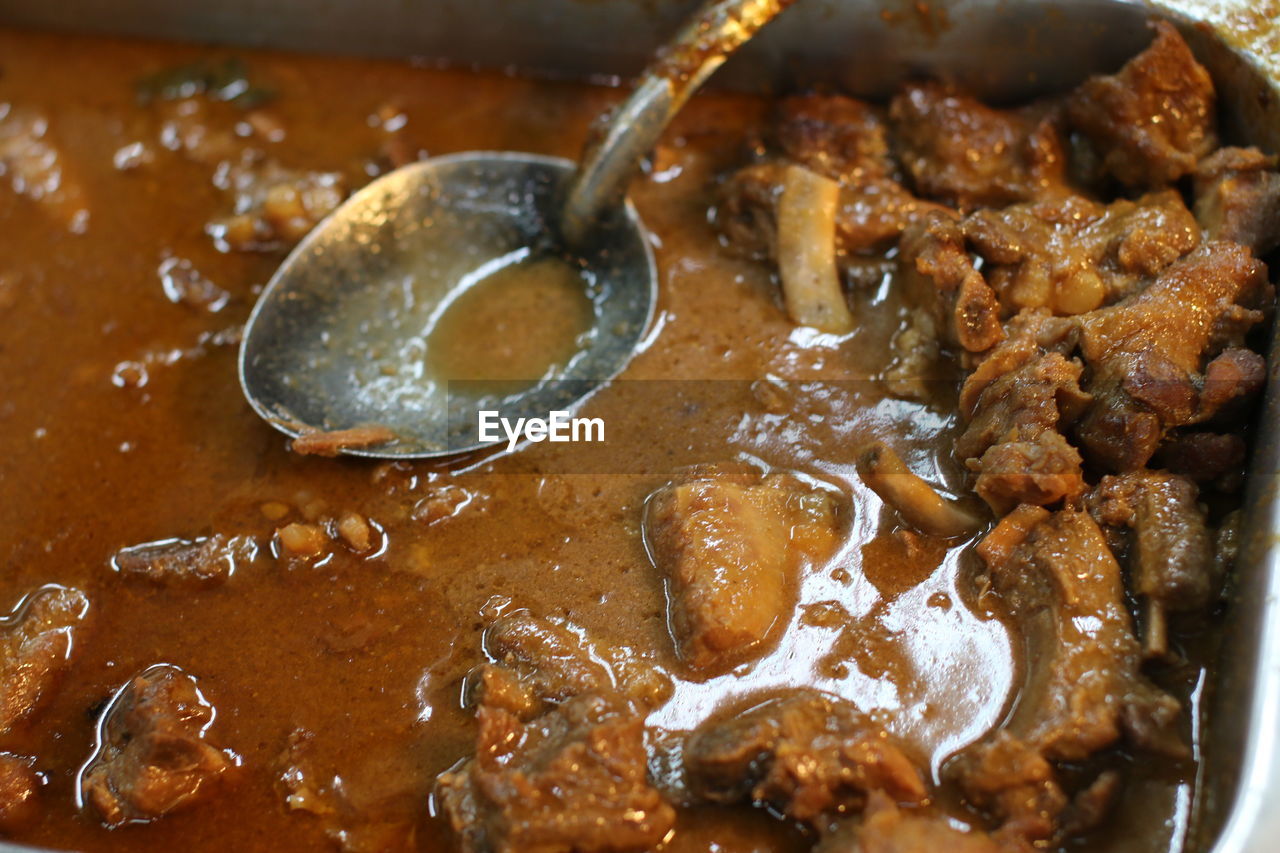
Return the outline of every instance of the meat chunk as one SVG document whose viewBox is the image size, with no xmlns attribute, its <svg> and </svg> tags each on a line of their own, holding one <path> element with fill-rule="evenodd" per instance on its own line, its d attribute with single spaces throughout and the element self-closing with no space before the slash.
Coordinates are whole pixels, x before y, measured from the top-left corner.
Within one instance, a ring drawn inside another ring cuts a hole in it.
<svg viewBox="0 0 1280 853">
<path fill-rule="evenodd" d="M 862 819 L 845 821 L 836 831 L 824 837 L 815 848 L 815 853 L 944 853 L 999 853 L 1008 849 L 980 830 L 960 830 L 945 816 L 917 809 L 903 809 L 883 792 L 874 791 L 869 794 Z"/>
<path fill-rule="evenodd" d="M 642 718 L 623 713 L 599 696 L 578 696 L 528 723 L 500 708 L 482 706 L 478 712 L 479 731 L 475 758 L 440 777 L 437 792 L 464 851 L 513 851 L 635 851 L 651 849 L 663 840 L 674 824 L 675 812 L 649 781 Z"/>
<path fill-rule="evenodd" d="M 1082 495 L 1085 487 L 1080 455 L 1059 432 L 1077 419 L 1090 401 L 1079 386 L 1083 365 L 1054 351 L 1039 355 L 994 379 L 978 394 L 965 430 L 955 444 L 955 452 L 977 475 L 975 490 L 999 515 L 1022 503 L 1045 505 Z"/>
<path fill-rule="evenodd" d="M 935 326 L 941 334 L 943 342 L 973 353 L 987 351 L 1005 337 L 1000 322 L 1000 309 L 997 297 L 968 256 L 959 224 L 947 216 L 929 215 L 906 230 L 900 243 L 900 266 L 905 280 L 904 285 L 915 304 L 932 312 Z"/>
<path fill-rule="evenodd" d="M 672 689 L 669 676 L 659 667 L 641 657 L 629 647 L 588 640 L 563 623 L 521 612 L 501 617 L 484 631 L 483 651 L 493 663 L 484 665 L 473 675 L 474 698 L 479 704 L 500 707 L 521 719 L 528 719 L 579 694 L 611 696 L 642 711 L 653 708 L 665 701 Z"/>
<path fill-rule="evenodd" d="M 1118 304 L 1079 317 L 1080 350 L 1093 375 L 1088 387 L 1096 401 L 1077 426 L 1076 434 L 1092 461 L 1113 473 L 1134 470 L 1148 462 L 1168 428 L 1194 423 L 1211 416 L 1217 409 L 1201 404 L 1201 370 L 1222 344 L 1224 326 L 1231 329 L 1229 337 L 1238 337 L 1263 318 L 1256 307 L 1270 296 L 1265 266 L 1238 244 L 1216 242 L 1207 244 L 1169 267 L 1147 288 Z"/>
<path fill-rule="evenodd" d="M 240 563 L 253 560 L 257 552 L 256 542 L 250 537 L 215 534 L 210 536 L 191 539 L 172 538 L 127 547 L 113 554 L 109 563 L 112 570 L 126 577 L 136 577 L 159 585 L 180 584 L 212 584 L 221 583 L 233 575 Z"/>
<path fill-rule="evenodd" d="M 1082 314 L 1133 293 L 1145 278 L 1154 275 L 1199 245 L 1199 226 L 1175 190 L 1148 193 L 1134 202 L 1123 198 L 1105 206 L 1077 195 L 1064 195 L 1053 199 L 975 212 L 961 225 L 968 244 L 991 265 L 983 270 L 1006 311 L 1045 307 L 1060 315 Z"/>
<path fill-rule="evenodd" d="M 1018 111 L 1003 111 L 988 107 L 971 96 L 938 82 L 906 85 L 891 101 L 889 113 L 901 160 L 917 192 L 926 197 L 967 210 L 982 206 L 998 206 L 1059 192 L 1065 181 L 1065 160 L 1062 140 L 1053 116 L 1035 108 Z"/>
<path fill-rule="evenodd" d="M 1242 436 L 1234 433 L 1188 432 L 1172 436 L 1162 444 L 1153 461 L 1160 467 L 1176 474 L 1184 475 L 1200 485 L 1209 485 L 1225 492 L 1237 491 L 1243 483 L 1247 444 Z"/>
<path fill-rule="evenodd" d="M 645 521 L 646 541 L 654 564 L 666 580 L 669 592 L 669 622 L 679 658 L 697 675 L 716 675 L 762 653 L 783 629 L 791 615 L 795 598 L 795 579 L 802 560 L 824 558 L 835 540 L 834 509 L 830 497 L 785 473 L 761 474 L 745 465 L 728 464 L 693 470 L 687 477 L 656 492 L 647 503 Z"/>
<path fill-rule="evenodd" d="M 1050 761 L 1080 761 L 1117 741 L 1125 732 L 1136 745 L 1175 754 L 1185 751 L 1174 733 L 1179 703 L 1147 682 L 1140 672 L 1141 656 L 1124 601 L 1121 570 L 1096 522 L 1085 512 L 1065 509 L 1049 515 L 1038 509 L 1011 513 L 991 534 L 995 541 L 979 549 L 987 561 L 992 587 L 1000 594 L 1021 638 L 1026 669 L 1022 688 L 1004 726 L 963 754 L 951 768 L 973 802 L 996 813 L 1016 833 L 1030 840 L 1049 838 L 1067 804 Z"/>
<path fill-rule="evenodd" d="M 840 95 L 809 94 L 784 98 L 778 106 L 777 142 L 787 158 L 846 186 L 860 186 L 876 179 L 897 179 L 897 168 L 890 151 L 886 122 L 880 110 L 865 102 Z"/>
<path fill-rule="evenodd" d="M 98 742 L 81 775 L 82 795 L 107 827 L 148 822 L 209 799 L 241 761 L 231 750 L 220 749 L 209 743 L 208 732 L 216 711 L 200 691 L 196 679 L 173 665 L 162 664 L 148 668 L 126 684 L 104 711 L 98 727 Z"/>
<path fill-rule="evenodd" d="M 1133 531 L 1129 559 L 1129 575 L 1133 592 L 1145 601 L 1144 647 L 1149 656 L 1159 657 L 1167 654 L 1166 613 L 1202 609 L 1208 606 L 1221 579 L 1215 577 L 1211 538 L 1204 511 L 1197 502 L 1198 488 L 1187 478 L 1166 472 L 1145 470 L 1116 476 L 1104 476 L 1088 498 L 1089 510 L 1101 524 Z"/>
<path fill-rule="evenodd" d="M 692 794 L 710 802 L 727 803 L 749 801 L 770 806 L 791 818 L 821 826 L 824 819 L 862 808 L 871 792 L 882 791 L 899 803 L 920 803 L 926 795 L 926 786 L 916 766 L 882 729 L 849 704 L 812 690 L 798 689 L 765 702 L 742 713 L 703 724 L 689 736 L 684 749 L 684 764 Z"/>
<path fill-rule="evenodd" d="M 1201 161 L 1196 168 L 1194 187 L 1196 217 L 1209 239 L 1232 241 L 1249 247 L 1256 255 L 1261 256 L 1280 246 L 1280 174 L 1277 157 L 1264 155 L 1256 148 L 1224 147 Z"/>
<path fill-rule="evenodd" d="M 838 259 L 845 265 L 858 255 L 887 249 L 897 240 L 907 226 L 928 214 L 948 215 L 947 209 L 915 197 L 893 179 L 864 176 L 855 184 L 841 184 L 835 215 L 835 234 Z M 772 160 L 748 166 L 731 175 L 722 188 L 713 221 L 730 247 L 741 255 L 758 260 L 772 260 L 776 257 L 777 236 L 776 209 L 788 163 L 784 160 Z"/>
<path fill-rule="evenodd" d="M 31 825 L 38 819 L 40 810 L 40 790 L 46 781 L 35 768 L 35 759 L 0 750 L 0 836 L 11 835 Z"/>
<path fill-rule="evenodd" d="M 1215 91 L 1208 71 L 1198 64 L 1184 40 L 1170 22 L 1156 22 L 1153 44 L 1113 75 L 1091 77 L 1066 100 L 1066 114 L 1072 126 L 1084 134 L 1096 147 L 1106 171 L 1129 187 L 1162 187 L 1195 170 L 1197 162 L 1216 147 Z"/>
<path fill-rule="evenodd" d="M 36 713 L 56 691 L 80 647 L 90 606 L 89 598 L 80 590 L 56 585 L 45 585 L 19 601 L 9 616 L 0 620 L 0 734 L 7 732 Z"/>
</svg>

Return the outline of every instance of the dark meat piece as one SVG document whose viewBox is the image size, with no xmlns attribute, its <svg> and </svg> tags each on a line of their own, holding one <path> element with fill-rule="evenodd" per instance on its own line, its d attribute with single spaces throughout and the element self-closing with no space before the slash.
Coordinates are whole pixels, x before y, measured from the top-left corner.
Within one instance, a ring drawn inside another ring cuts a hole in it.
<svg viewBox="0 0 1280 853">
<path fill-rule="evenodd" d="M 974 417 L 978 408 L 978 402 L 989 385 L 1007 373 L 1035 360 L 1040 356 L 1054 352 L 1065 355 L 1075 348 L 1077 331 L 1075 324 L 1069 319 L 1055 317 L 1044 309 L 1027 309 L 1020 312 L 1005 324 L 1005 339 L 994 348 L 983 355 L 965 379 L 960 392 L 959 413 L 966 420 Z"/>
<path fill-rule="evenodd" d="M 1198 491 L 1190 479 L 1165 472 L 1144 470 L 1117 476 L 1104 476 L 1088 498 L 1089 510 L 1101 524 L 1130 529 L 1133 535 L 1129 558 L 1129 575 L 1133 592 L 1145 600 L 1144 646 L 1148 656 L 1164 656 L 1168 650 L 1165 622 L 1167 613 L 1205 609 L 1221 581 L 1213 575 L 1213 555 L 1205 513 L 1197 503 Z"/>
<path fill-rule="evenodd" d="M 894 360 L 880 377 L 886 388 L 894 396 L 926 403 L 932 402 L 938 389 L 954 387 L 955 368 L 950 359 L 942 359 L 936 321 L 931 308 L 915 307 L 910 310 L 906 321 L 893 338 L 892 345 Z"/>
<path fill-rule="evenodd" d="M 1217 417 L 1225 410 L 1235 410 L 1237 403 L 1247 403 L 1259 395 L 1265 386 L 1267 375 L 1265 359 L 1259 354 L 1243 347 L 1231 347 L 1219 354 L 1205 367 L 1197 417 L 1201 421 Z"/>
<path fill-rule="evenodd" d="M 196 679 L 173 665 L 163 664 L 148 668 L 124 686 L 102 714 L 95 751 L 85 765 L 81 783 L 84 800 L 94 808 L 105 825 L 113 828 L 132 823 L 145 823 L 208 799 L 240 760 L 235 753 L 215 747 L 207 740 L 207 731 L 215 716 L 215 710 L 199 690 Z"/>
<path fill-rule="evenodd" d="M 1078 425 L 1075 432 L 1090 459 L 1114 473 L 1138 469 L 1150 459 L 1167 429 L 1200 421 L 1213 414 L 1222 390 L 1201 401 L 1199 372 L 1224 342 L 1224 326 L 1231 329 L 1229 337 L 1237 337 L 1263 317 L 1255 307 L 1270 295 L 1265 266 L 1238 244 L 1214 241 L 1171 265 L 1146 289 L 1120 303 L 1079 317 L 1080 349 L 1093 374 L 1088 389 L 1097 400 Z"/>
<path fill-rule="evenodd" d="M 919 194 L 967 210 L 982 206 L 998 206 L 1045 196 L 1061 190 L 1065 180 L 1065 160 L 1062 141 L 1054 117 L 1033 108 L 1020 111 L 1000 111 L 987 106 L 970 96 L 938 83 L 909 84 L 892 99 L 889 113 L 901 160 Z"/>
<path fill-rule="evenodd" d="M 955 452 L 977 475 L 975 489 L 999 515 L 1022 503 L 1042 505 L 1076 497 L 1085 490 L 1080 455 L 1058 432 L 1075 421 L 1089 403 L 1089 396 L 1078 387 L 1083 365 L 1050 351 L 1013 368 L 1010 360 L 1007 371 L 990 381 L 977 396 L 964 433 L 956 441 Z"/>
<path fill-rule="evenodd" d="M 111 568 L 122 575 L 141 578 L 162 585 L 174 583 L 212 584 L 224 581 L 236 571 L 238 561 L 251 561 L 257 554 L 257 544 L 249 537 L 216 535 L 194 539 L 168 539 L 127 547 L 115 553 L 110 560 Z"/>
<path fill-rule="evenodd" d="M 887 733 L 850 704 L 809 689 L 798 689 L 732 717 L 706 722 L 690 735 L 685 747 L 685 769 L 692 794 L 716 803 L 752 802 L 769 805 L 793 819 L 821 825 L 823 820 L 862 807 L 871 791 L 884 791 L 897 802 L 920 803 L 926 795 L 925 783 L 912 761 L 892 742 Z"/>
<path fill-rule="evenodd" d="M 1200 162 L 1195 174 L 1195 213 L 1208 238 L 1232 241 L 1249 247 L 1260 257 L 1280 245 L 1280 174 L 1277 170 L 1278 158 L 1264 155 L 1255 148 L 1224 147 Z"/>
<path fill-rule="evenodd" d="M 1124 731 L 1136 745 L 1176 755 L 1184 751 L 1173 732 L 1179 704 L 1146 681 L 1140 673 L 1141 655 L 1124 601 L 1121 571 L 1100 528 L 1087 513 L 1067 509 L 1051 514 L 1029 506 L 1006 516 L 978 550 L 986 559 L 992 587 L 999 593 L 1024 643 L 1025 680 L 1005 726 L 963 754 L 951 769 L 971 800 L 1006 821 L 1005 831 L 1032 840 L 1051 837 L 1066 803 L 1049 761 L 1079 761 L 1114 743 Z"/>
<path fill-rule="evenodd" d="M 466 851 L 537 851 L 541 853 L 648 850 L 663 840 L 674 824 L 675 813 L 648 779 L 642 718 L 619 712 L 606 700 L 596 696 L 578 696 L 527 724 L 501 708 L 481 707 L 478 714 L 479 730 L 475 757 L 457 769 L 439 777 L 438 796 Z"/>
<path fill-rule="evenodd" d="M 1209 72 L 1198 64 L 1184 40 L 1170 23 L 1156 22 L 1154 43 L 1113 75 L 1091 77 L 1067 98 L 1066 109 L 1069 122 L 1092 142 L 1101 156 L 1104 169 L 1129 187 L 1162 187 L 1195 170 L 1197 162 L 1216 147 L 1215 93 Z"/>
<path fill-rule="evenodd" d="M 13 834 L 29 826 L 38 819 L 40 811 L 39 792 L 44 783 L 42 775 L 35 770 L 33 758 L 6 752 L 0 750 L 0 836 Z"/>
<path fill-rule="evenodd" d="M 900 244 L 900 261 L 907 291 L 917 305 L 931 310 L 937 328 L 942 334 L 943 342 L 961 347 L 968 352 L 984 352 L 1005 337 L 1000 322 L 998 299 L 965 251 L 963 233 L 958 223 L 948 216 L 932 214 L 906 229 Z"/>
<path fill-rule="evenodd" d="M 839 261 L 847 266 L 860 254 L 882 250 L 891 246 L 907 226 L 931 212 L 945 215 L 948 209 L 915 198 L 897 182 L 887 178 L 866 177 L 856 184 L 842 184 L 836 212 L 836 247 Z M 777 250 L 776 202 L 781 192 L 787 161 L 773 160 L 745 167 L 731 176 L 723 186 L 713 221 L 729 245 L 740 254 L 758 260 L 773 260 Z"/>
<path fill-rule="evenodd" d="M 802 560 L 824 556 L 835 541 L 835 521 L 829 497 L 787 474 L 775 473 L 764 476 L 747 466 L 729 464 L 695 470 L 687 478 L 655 492 L 646 506 L 645 535 L 653 562 L 666 579 L 669 592 L 669 622 L 680 658 L 698 675 L 715 675 L 758 655 L 782 632 L 794 609 L 795 579 Z"/>
<path fill-rule="evenodd" d="M 56 690 L 82 644 L 82 636 L 90 602 L 82 591 L 55 585 L 47 585 L 23 598 L 7 618 L 0 619 L 0 735 L 36 712 Z"/>
<path fill-rule="evenodd" d="M 1234 433 L 1222 434 L 1207 432 L 1187 432 L 1172 436 L 1162 444 L 1154 459 L 1158 466 L 1176 474 L 1182 474 L 1201 485 L 1210 485 L 1222 491 L 1237 491 L 1243 482 L 1244 466 L 1247 453 L 1247 443 L 1242 436 Z"/>
<path fill-rule="evenodd" d="M 528 719 L 554 705 L 581 694 L 614 695 L 639 709 L 650 709 L 664 702 L 672 690 L 669 676 L 658 667 L 640 657 L 630 647 L 588 641 L 562 623 L 520 612 L 499 618 L 485 631 L 483 643 L 485 654 L 495 663 L 482 666 L 475 676 L 477 695 L 473 697 L 481 704 L 502 708 L 522 719 Z"/>
<path fill-rule="evenodd" d="M 1007 311 L 1045 307 L 1060 315 L 1081 314 L 1131 294 L 1145 277 L 1154 275 L 1199 245 L 1199 227 L 1177 191 L 1169 190 L 1146 194 L 1136 201 L 1121 199 L 1104 206 L 1075 194 L 996 210 L 978 210 L 964 221 L 962 228 L 970 246 L 990 264 L 985 275 Z"/>
<path fill-rule="evenodd" d="M 345 853 L 407 853 L 418 848 L 414 843 L 423 794 L 420 788 L 421 769 L 414 758 L 401 746 L 380 750 L 360 749 L 353 765 L 344 766 L 342 775 L 336 774 L 316 756 L 314 735 L 304 730 L 294 730 L 289 736 L 279 763 L 279 781 L 284 790 L 286 808 L 314 815 L 328 838 Z"/>
<path fill-rule="evenodd" d="M 977 474 L 974 486 L 976 492 L 997 514 L 1006 512 L 1020 503 L 1047 505 L 1070 499 L 1084 491 L 1080 454 L 1058 432 L 1043 431 L 1030 440 L 1005 441 L 991 447 L 970 466 Z"/>
<path fill-rule="evenodd" d="M 779 118 L 776 133 L 779 146 L 786 157 L 818 173 L 850 187 L 862 185 L 873 179 L 896 179 L 896 165 L 890 153 L 886 124 L 880 110 L 864 102 L 844 96 L 810 94 L 785 98 L 778 105 Z"/>
<path fill-rule="evenodd" d="M 815 853 L 1000 853 L 1009 849 L 982 831 L 957 829 L 946 816 L 913 809 L 902 809 L 889 797 L 878 790 L 869 795 L 862 819 L 845 821 L 836 831 L 826 836 L 815 848 Z"/>
<path fill-rule="evenodd" d="M 1053 837 L 1068 806 L 1068 799 L 1059 784 L 1053 767 L 1034 746 L 1004 730 L 999 730 L 966 750 L 948 767 L 948 771 L 960 784 L 970 802 L 1002 820 L 1000 836 L 1040 843 Z"/>
</svg>

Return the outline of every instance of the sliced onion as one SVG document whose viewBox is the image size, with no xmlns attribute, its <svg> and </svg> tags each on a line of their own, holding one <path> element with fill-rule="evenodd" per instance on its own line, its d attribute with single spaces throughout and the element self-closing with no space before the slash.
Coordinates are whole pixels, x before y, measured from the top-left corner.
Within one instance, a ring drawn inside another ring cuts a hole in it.
<svg viewBox="0 0 1280 853">
<path fill-rule="evenodd" d="M 853 319 L 840 285 L 835 256 L 835 220 L 840 184 L 798 165 L 790 165 L 785 170 L 782 191 L 777 203 L 777 254 L 787 312 L 794 322 L 831 333 L 845 333 L 853 329 Z"/>
</svg>

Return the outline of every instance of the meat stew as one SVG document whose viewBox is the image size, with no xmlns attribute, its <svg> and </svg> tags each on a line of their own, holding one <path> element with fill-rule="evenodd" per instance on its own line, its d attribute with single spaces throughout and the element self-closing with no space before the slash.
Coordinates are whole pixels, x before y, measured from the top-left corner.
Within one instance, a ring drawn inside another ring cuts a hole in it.
<svg viewBox="0 0 1280 853">
<path fill-rule="evenodd" d="M 883 109 L 822 92 L 773 103 L 727 95 L 701 97 L 660 150 L 634 195 L 657 239 L 664 276 L 662 327 L 620 384 L 590 404 L 621 439 L 592 456 L 546 445 L 448 468 L 296 458 L 242 407 L 233 380 L 235 328 L 280 252 L 368 175 L 426 152 L 509 146 L 569 155 L 611 92 L 509 78 L 255 53 L 243 67 L 175 46 L 76 41 L 79 66 L 50 67 L 57 40 L 6 33 L 6 165 L 18 198 L 3 210 L 11 248 L 6 457 L 11 669 L 37 696 L 17 699 L 5 735 L 16 795 L 15 837 L 47 845 L 490 849 L 804 849 L 962 849 L 1106 839 L 1143 797 L 1168 810 L 1192 789 L 1191 721 L 1214 649 L 1214 608 L 1228 564 L 1270 286 L 1257 256 L 1275 236 L 1274 163 L 1258 151 L 1210 148 L 1212 89 L 1176 35 L 1163 28 L 1149 54 L 1055 102 L 999 111 L 934 82 L 908 88 Z M 792 325 L 776 283 L 780 197 L 797 167 L 837 184 L 834 253 L 858 329 L 833 341 Z M 119 835 L 104 831 L 129 769 L 101 768 L 128 726 L 187 749 L 177 791 L 131 790 Z M 1190 128 L 1135 140 L 1118 117 L 1147 66 L 1165 64 Z M 322 92 L 342 92 L 354 116 L 344 137 Z M 166 701 L 196 714 L 197 732 L 164 717 Z M 968 156 L 978 138 L 1000 161 Z"/>
</svg>

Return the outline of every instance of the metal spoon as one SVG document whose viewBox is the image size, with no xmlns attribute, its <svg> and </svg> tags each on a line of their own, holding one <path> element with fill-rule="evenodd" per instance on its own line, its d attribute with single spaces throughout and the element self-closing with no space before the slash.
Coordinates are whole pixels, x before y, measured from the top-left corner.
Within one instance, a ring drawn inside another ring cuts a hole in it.
<svg viewBox="0 0 1280 853">
<path fill-rule="evenodd" d="M 427 458 L 466 452 L 494 442 L 480 440 L 477 410 L 498 409 L 504 418 L 547 417 L 552 410 L 567 410 L 623 369 L 651 320 L 656 296 L 657 272 L 642 225 L 625 196 L 627 185 L 673 116 L 726 58 L 794 0 L 716 0 L 706 3 L 657 56 L 634 91 L 585 146 L 580 167 L 564 159 L 509 152 L 472 152 L 437 157 L 397 169 L 362 188 L 310 232 L 284 261 L 263 292 L 245 327 L 238 366 L 242 388 L 254 411 L 290 437 L 350 430 L 355 433 L 337 436 L 328 451 L 383 458 Z M 594 317 L 576 355 L 552 373 L 517 390 L 478 383 L 446 382 L 424 370 L 429 332 L 458 294 L 491 272 L 540 254 L 561 254 L 575 265 L 587 285 Z"/>
</svg>

